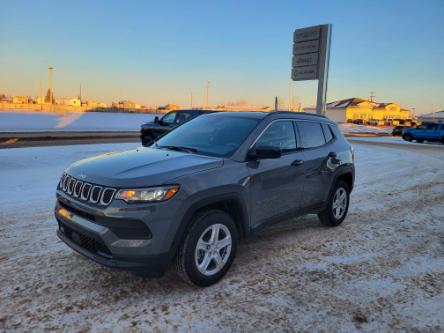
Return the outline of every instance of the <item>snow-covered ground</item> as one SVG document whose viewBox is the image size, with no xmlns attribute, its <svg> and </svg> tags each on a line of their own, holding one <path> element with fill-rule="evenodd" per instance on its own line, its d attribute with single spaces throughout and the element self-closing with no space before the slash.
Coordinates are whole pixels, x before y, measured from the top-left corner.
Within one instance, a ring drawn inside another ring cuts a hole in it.
<svg viewBox="0 0 444 333">
<path fill-rule="evenodd" d="M 0 132 L 11 131 L 120 131 L 129 131 L 133 130 L 138 131 L 141 124 L 150 121 L 154 118 L 154 114 L 111 113 L 101 112 L 58 112 L 14 111 L 0 111 Z M 340 124 L 341 132 L 353 134 L 361 133 L 381 135 L 391 135 L 392 127 L 379 127 L 350 124 Z"/>
<path fill-rule="evenodd" d="M 374 332 L 402 331 L 411 332 L 442 332 L 444 327 L 444 155 L 441 150 L 392 148 L 355 144 L 357 175 L 349 215 L 343 224 L 336 228 L 322 227 L 315 216 L 309 216 L 271 227 L 242 243 L 231 270 L 220 283 L 205 289 L 194 288 L 184 283 L 171 270 L 162 279 L 144 279 L 127 272 L 111 270 L 75 254 L 55 237 L 56 224 L 52 214 L 55 196 L 54 189 L 64 168 L 77 159 L 106 152 L 133 147 L 138 144 L 93 145 L 10 149 L 0 150 L 0 303 L 0 331 L 6 331 L 131 332 L 147 331 L 156 332 L 176 331 L 213 332 L 229 331 L 242 332 L 351 332 L 355 331 Z"/>
<path fill-rule="evenodd" d="M 363 133 L 367 134 L 386 135 L 391 135 L 393 128 L 394 127 L 381 127 L 364 125 L 360 125 L 349 123 L 341 123 L 343 124 L 339 124 L 339 127 L 342 132 L 348 134 L 354 134 Z"/>
<path fill-rule="evenodd" d="M 14 112 L 0 111 L 0 132 L 13 131 L 139 131 L 141 124 L 150 121 L 154 119 L 155 115 L 151 114 L 91 112 L 46 112 L 26 111 Z"/>
<path fill-rule="evenodd" d="M 444 148 L 444 144 L 440 142 L 430 142 L 426 141 L 422 143 L 419 143 L 415 141 L 410 142 L 402 139 L 401 137 L 385 136 L 380 137 L 380 136 L 371 137 L 365 136 L 367 137 L 356 137 L 348 138 L 348 140 L 356 143 L 363 142 L 372 143 L 385 144 L 389 144 L 404 145 L 407 147 L 423 148 L 426 147 L 428 148 L 433 147 L 437 147 L 438 150 Z"/>
</svg>

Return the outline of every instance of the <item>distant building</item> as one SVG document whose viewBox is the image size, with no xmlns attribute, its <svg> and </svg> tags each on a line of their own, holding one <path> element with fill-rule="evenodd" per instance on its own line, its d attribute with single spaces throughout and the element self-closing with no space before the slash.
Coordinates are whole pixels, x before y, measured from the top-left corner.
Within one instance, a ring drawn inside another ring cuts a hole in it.
<svg viewBox="0 0 444 333">
<path fill-rule="evenodd" d="M 113 101 L 112 106 L 116 108 L 129 109 L 140 109 L 140 105 L 132 101 L 124 100 L 125 101 L 114 102 Z"/>
<path fill-rule="evenodd" d="M 65 106 L 81 107 L 81 100 L 78 98 L 61 98 L 56 100 L 56 104 L 67 105 Z"/>
<path fill-rule="evenodd" d="M 168 110 L 166 111 L 176 110 L 180 109 L 180 105 L 172 104 L 168 104 L 164 106 L 160 106 L 159 105 L 158 110 Z"/>
<path fill-rule="evenodd" d="M 107 104 L 103 102 L 92 101 L 88 101 L 86 102 L 86 106 L 88 109 L 99 108 L 106 108 L 107 106 Z"/>
<path fill-rule="evenodd" d="M 379 103 L 369 100 L 358 98 L 350 98 L 329 103 L 326 106 L 326 116 L 331 119 L 339 123 L 342 123 L 359 119 L 365 122 L 374 121 L 379 123 L 396 119 L 410 119 L 410 110 L 405 109 L 395 103 Z M 307 108 L 303 111 L 310 112 L 316 112 L 316 108 Z"/>
<path fill-rule="evenodd" d="M 17 104 L 29 104 L 34 102 L 30 97 L 26 96 L 12 96 L 12 103 Z"/>
<path fill-rule="evenodd" d="M 434 113 L 425 114 L 418 116 L 418 120 L 421 122 L 431 122 L 444 123 L 444 109 L 443 111 L 433 112 Z"/>
</svg>

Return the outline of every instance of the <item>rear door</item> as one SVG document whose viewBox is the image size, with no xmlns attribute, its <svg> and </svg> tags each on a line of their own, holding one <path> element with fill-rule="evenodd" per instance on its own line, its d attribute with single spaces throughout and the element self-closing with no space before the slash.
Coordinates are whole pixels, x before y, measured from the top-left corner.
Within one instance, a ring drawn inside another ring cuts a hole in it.
<svg viewBox="0 0 444 333">
<path fill-rule="evenodd" d="M 333 155 L 334 153 L 333 146 L 334 138 L 333 133 L 327 124 L 323 124 L 313 121 L 296 121 L 299 135 L 304 154 L 304 177 L 303 200 L 301 203 L 301 209 L 308 209 L 317 207 L 327 199 L 332 180 L 332 170 L 326 166 L 334 159 Z"/>
<path fill-rule="evenodd" d="M 303 151 L 298 151 L 294 125 L 292 120 L 278 120 L 271 123 L 259 136 L 254 146 L 264 145 L 278 147 L 282 150 L 283 154 L 280 158 L 268 159 L 263 159 L 247 162 L 250 176 L 249 189 L 250 197 L 251 224 L 254 229 L 269 221 L 283 217 L 287 215 L 295 214 L 299 208 L 299 204 L 302 199 L 303 179 L 304 177 L 299 164 L 303 158 Z"/>
</svg>

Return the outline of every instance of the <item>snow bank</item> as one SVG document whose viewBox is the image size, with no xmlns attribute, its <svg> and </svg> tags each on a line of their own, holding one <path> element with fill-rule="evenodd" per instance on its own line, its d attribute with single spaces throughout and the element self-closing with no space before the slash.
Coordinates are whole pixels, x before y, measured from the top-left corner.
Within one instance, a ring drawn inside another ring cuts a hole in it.
<svg viewBox="0 0 444 333">
<path fill-rule="evenodd" d="M 153 120 L 156 115 L 150 114 L 115 113 L 99 112 L 71 112 L 61 113 L 26 111 L 21 112 L 13 111 L 0 111 L 0 132 L 9 131 L 65 131 L 63 130 L 76 131 L 138 131 L 141 124 Z"/>
</svg>

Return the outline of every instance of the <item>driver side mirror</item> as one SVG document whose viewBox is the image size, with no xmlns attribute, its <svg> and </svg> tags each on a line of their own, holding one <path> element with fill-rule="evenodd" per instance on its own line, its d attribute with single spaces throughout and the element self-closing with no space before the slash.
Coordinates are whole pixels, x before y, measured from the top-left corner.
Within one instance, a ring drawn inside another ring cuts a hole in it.
<svg viewBox="0 0 444 333">
<path fill-rule="evenodd" d="M 154 121 L 154 123 L 159 123 L 159 117 L 157 116 L 155 116 Z"/>
<path fill-rule="evenodd" d="M 282 155 L 282 151 L 280 148 L 272 146 L 262 145 L 252 149 L 248 154 L 249 158 L 254 159 L 263 159 L 280 158 Z"/>
</svg>

